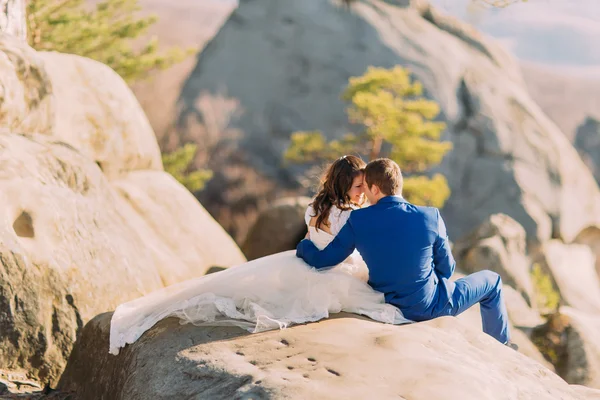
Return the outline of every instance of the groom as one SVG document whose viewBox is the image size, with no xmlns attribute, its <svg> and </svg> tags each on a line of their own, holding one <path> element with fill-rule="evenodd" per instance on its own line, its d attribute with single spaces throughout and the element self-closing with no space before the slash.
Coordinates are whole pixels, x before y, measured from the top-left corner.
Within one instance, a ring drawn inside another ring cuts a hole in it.
<svg viewBox="0 0 600 400">
<path fill-rule="evenodd" d="M 391 159 L 376 159 L 366 166 L 363 185 L 371 207 L 352 211 L 348 221 L 333 241 L 321 251 L 309 240 L 302 240 L 297 247 L 297 255 L 314 268 L 321 269 L 337 265 L 349 256 L 356 247 L 369 268 L 369 284 L 376 290 L 384 294 L 386 302 L 398 307 L 406 318 L 415 321 L 423 321 L 443 316 L 456 316 L 479 302 L 484 331 L 502 343 L 516 349 L 516 345 L 510 342 L 507 314 L 503 298 L 501 279 L 498 274 L 488 270 L 477 272 L 454 282 L 449 280 L 455 270 L 455 261 L 450 250 L 445 224 L 437 208 L 412 205 L 401 197 L 403 180 L 399 166 Z"/>
</svg>

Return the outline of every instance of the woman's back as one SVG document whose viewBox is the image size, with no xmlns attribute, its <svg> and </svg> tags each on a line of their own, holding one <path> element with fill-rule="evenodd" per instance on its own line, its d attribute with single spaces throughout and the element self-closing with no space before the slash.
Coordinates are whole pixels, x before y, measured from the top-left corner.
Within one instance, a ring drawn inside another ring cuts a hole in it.
<svg viewBox="0 0 600 400">
<path fill-rule="evenodd" d="M 316 221 L 316 216 L 312 207 L 309 205 L 306 210 L 305 215 L 305 220 L 310 237 L 310 240 L 321 250 L 325 248 L 334 238 L 345 224 L 347 221 L 352 210 L 342 210 L 336 207 L 332 207 L 328 219 L 328 225 L 323 227 L 318 228 L 314 225 Z"/>
</svg>

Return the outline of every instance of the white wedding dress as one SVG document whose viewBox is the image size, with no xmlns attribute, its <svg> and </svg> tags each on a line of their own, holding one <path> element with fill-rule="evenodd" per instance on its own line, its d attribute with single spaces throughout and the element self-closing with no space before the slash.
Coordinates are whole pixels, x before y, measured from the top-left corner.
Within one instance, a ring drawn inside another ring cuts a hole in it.
<svg viewBox="0 0 600 400">
<path fill-rule="evenodd" d="M 330 269 L 318 271 L 295 256 L 295 249 L 258 259 L 218 272 L 169 286 L 132 301 L 119 305 L 112 316 L 110 332 L 110 354 L 117 354 L 126 344 L 135 342 L 141 335 L 162 319 L 173 316 L 179 318 L 182 323 L 192 323 L 196 325 L 236 325 L 253 333 L 275 329 L 283 329 L 290 325 L 316 321 L 328 317 L 330 313 L 347 312 L 361 314 L 385 323 L 398 324 L 410 323 L 396 307 L 385 303 L 383 294 L 375 291 L 367 284 L 368 270 L 359 253 L 355 252 L 342 263 Z M 308 226 L 310 238 L 320 250 L 328 245 L 347 221 L 350 212 L 333 208 L 329 220 L 331 233 Z M 309 205 L 304 219 L 309 226 L 312 209 Z"/>
</svg>

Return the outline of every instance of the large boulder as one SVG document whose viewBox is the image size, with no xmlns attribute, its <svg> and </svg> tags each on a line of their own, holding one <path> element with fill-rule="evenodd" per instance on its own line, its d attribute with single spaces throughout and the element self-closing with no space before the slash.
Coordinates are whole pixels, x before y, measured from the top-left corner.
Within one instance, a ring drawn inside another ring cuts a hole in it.
<svg viewBox="0 0 600 400">
<path fill-rule="evenodd" d="M 200 56 L 197 65 L 184 86 L 181 97 L 180 131 L 182 140 L 197 140 L 203 146 L 216 137 L 208 132 L 221 132 L 220 140 L 204 152 L 211 168 L 219 173 L 199 196 L 203 203 L 229 231 L 241 231 L 240 225 L 249 224 L 246 208 L 237 208 L 241 204 L 257 204 L 289 188 L 297 188 L 298 179 L 291 168 L 282 166 L 282 156 L 294 131 L 320 129 L 331 138 L 338 138 L 355 128 L 348 123 L 344 103 L 338 98 L 349 77 L 363 74 L 369 65 L 387 67 L 406 65 L 424 85 L 428 95 L 441 104 L 441 119 L 449 126 L 444 138 L 454 143 L 454 149 L 439 168 L 448 178 L 452 193 L 443 211 L 451 237 L 457 238 L 468 233 L 492 214 L 505 213 L 523 225 L 531 242 L 541 242 L 552 237 L 572 241 L 582 229 L 600 223 L 600 193 L 595 181 L 567 139 L 529 96 L 515 61 L 497 45 L 466 25 L 441 15 L 424 1 L 381 1 L 339 2 L 335 0 L 242 1 Z M 216 109 L 229 116 L 222 125 L 214 126 Z M 240 189 L 241 177 L 246 178 L 245 197 L 234 196 Z"/>
<path fill-rule="evenodd" d="M 486 269 L 492 270 L 500 275 L 504 284 L 512 287 L 519 291 L 529 304 L 533 306 L 533 287 L 530 275 L 531 262 L 526 254 L 526 236 L 525 231 L 521 225 L 509 216 L 502 214 L 494 214 L 489 217 L 469 235 L 463 237 L 454 244 L 453 251 L 458 267 L 463 271 L 471 273 Z"/>
<path fill-rule="evenodd" d="M 596 226 L 590 226 L 582 231 L 575 239 L 573 243 L 582 244 L 589 247 L 592 251 L 595 256 L 595 264 L 596 272 L 600 277 L 600 227 Z"/>
<path fill-rule="evenodd" d="M 567 332 L 566 345 L 566 350 L 567 356 L 565 361 L 563 378 L 569 383 L 580 384 L 595 388 L 600 388 L 600 342 L 598 336 L 598 332 L 600 328 L 600 317 L 596 314 L 590 314 L 568 307 L 564 307 L 560 311 L 569 318 L 570 325 Z"/>
<path fill-rule="evenodd" d="M 580 244 L 565 244 L 558 240 L 552 240 L 543 244 L 539 257 L 536 261 L 547 271 L 551 274 L 553 280 L 560 294 L 562 303 L 579 310 L 594 314 L 600 313 L 600 281 L 595 268 L 595 257 L 591 250 L 588 246 Z"/>
<path fill-rule="evenodd" d="M 36 52 L 21 41 L 0 33 L 0 115 L 1 127 L 13 133 L 34 133 L 47 134 L 78 149 L 84 155 L 98 164 L 109 179 L 117 178 L 132 170 L 162 170 L 161 154 L 153 130 L 135 97 L 126 84 L 112 69 L 98 62 L 78 56 L 58 53 Z"/>
<path fill-rule="evenodd" d="M 23 370 L 45 383 L 58 377 L 79 331 L 83 324 L 98 313 L 113 309 L 119 304 L 175 282 L 202 275 L 210 266 L 229 266 L 243 262 L 244 258 L 236 244 L 201 206 L 190 193 L 163 171 L 137 171 L 111 185 L 96 164 L 69 146 L 53 143 L 53 139 L 40 135 L 28 136 L 5 134 L 0 137 L 0 262 L 0 368 Z"/>
<path fill-rule="evenodd" d="M 43 63 L 35 51 L 20 40 L 0 32 L 0 133 L 9 131 L 19 133 L 34 132 L 46 134 L 52 133 L 54 114 L 53 88 Z"/>
<path fill-rule="evenodd" d="M 237 2 L 229 1 L 213 1 L 179 0 L 175 2 L 168 0 L 151 0 L 138 2 L 144 14 L 156 15 L 159 19 L 149 27 L 144 39 L 150 39 L 154 36 L 158 38 L 164 47 L 177 46 L 184 48 L 194 47 L 200 52 L 204 46 L 216 33 L 232 10 L 237 6 Z M 185 60 L 162 71 L 153 71 L 151 79 L 132 82 L 131 87 L 145 112 L 156 134 L 158 141 L 163 149 L 172 150 L 171 146 L 177 144 L 178 101 L 183 83 L 193 69 L 197 58 L 197 54 L 190 54 Z M 88 0 L 89 4 L 95 0 Z M 155 95 L 160 92 L 160 96 Z"/>
<path fill-rule="evenodd" d="M 263 210 L 250 230 L 242 246 L 242 250 L 248 259 L 251 260 L 272 254 L 288 250 L 295 249 L 299 241 L 304 238 L 307 229 L 304 217 L 308 205 L 312 200 L 307 197 L 296 197 L 292 198 L 283 198 L 278 200 L 270 207 Z"/>
<path fill-rule="evenodd" d="M 600 317 L 596 314 L 591 314 L 569 307 L 561 307 L 560 311 L 550 316 L 546 323 L 535 328 L 532 335 L 534 341 L 546 356 L 555 365 L 557 373 L 569 383 L 584 385 L 595 388 L 600 388 L 600 343 L 598 339 L 598 331 L 600 327 Z"/>
<path fill-rule="evenodd" d="M 575 147 L 578 151 L 585 163 L 593 174 L 597 182 L 600 182 L 600 121 L 597 119 L 588 117 L 577 129 L 575 136 L 574 143 Z"/>
<path fill-rule="evenodd" d="M 545 64 L 534 62 L 520 62 L 521 68 L 528 90 L 535 101 L 543 110 L 558 126 L 571 142 L 575 140 L 578 130 L 588 117 L 600 119 L 600 70 L 594 66 L 581 66 L 581 68 L 571 68 L 571 66 L 551 64 Z M 554 29 L 553 25 L 548 25 L 548 29 Z M 548 40 L 542 36 L 538 37 L 543 40 Z M 556 49 L 552 49 L 553 53 L 557 54 Z M 542 23 L 543 19 L 537 18 Z"/>
<path fill-rule="evenodd" d="M 544 320 L 536 309 L 531 307 L 526 301 L 521 294 L 511 287 L 504 284 L 503 287 L 503 294 L 509 318 L 514 325 L 521 328 L 529 329 L 544 323 Z"/>
<path fill-rule="evenodd" d="M 36 54 L 42 61 L 52 87 L 52 96 L 54 101 L 53 128 L 53 136 L 74 146 L 90 159 L 96 161 L 109 179 L 117 178 L 132 170 L 162 170 L 161 155 L 156 138 L 147 118 L 135 97 L 124 81 L 108 66 L 90 59 L 74 55 L 51 52 L 40 52 Z"/>
<path fill-rule="evenodd" d="M 509 327 L 511 334 L 511 341 L 515 343 L 519 346 L 519 352 L 535 360 L 550 369 L 554 371 L 554 366 L 544 358 L 544 356 L 531 340 L 529 336 L 531 330 L 543 324 L 544 320 L 540 317 L 539 313 L 528 305 L 522 295 L 510 286 L 503 284 L 503 294 L 509 320 Z M 482 321 L 479 304 L 477 304 L 456 317 L 471 328 L 477 330 L 482 330 Z M 456 272 L 451 279 L 454 281 L 464 277 L 464 273 Z"/>
<path fill-rule="evenodd" d="M 41 384 L 54 382 L 61 372 L 72 346 L 84 323 L 99 313 L 113 309 L 119 304 L 170 284 L 201 275 L 213 266 L 226 267 L 244 262 L 245 258 L 235 243 L 186 189 L 162 169 L 156 140 L 142 111 L 122 80 L 105 66 L 78 57 L 55 54 L 40 55 L 23 43 L 0 33 L 0 227 L 0 368 L 15 376 L 23 374 Z"/>
<path fill-rule="evenodd" d="M 111 314 L 103 314 L 91 321 L 84 329 L 59 385 L 59 389 L 75 393 L 78 399 L 155 399 L 178 398 L 243 399 L 282 398 L 356 399 L 373 398 L 450 399 L 504 399 L 508 398 L 563 399 L 591 399 L 599 393 L 569 385 L 547 368 L 501 344 L 479 330 L 470 329 L 456 318 L 446 317 L 423 323 L 400 326 L 383 325 L 363 318 L 341 315 L 337 318 L 276 331 L 253 334 L 231 327 L 198 327 L 180 324 L 175 318 L 162 321 L 117 356 L 108 354 L 108 337 Z"/>
<path fill-rule="evenodd" d="M 4 32 L 25 41 L 27 36 L 26 9 L 26 0 L 0 0 L 0 32 Z"/>
</svg>

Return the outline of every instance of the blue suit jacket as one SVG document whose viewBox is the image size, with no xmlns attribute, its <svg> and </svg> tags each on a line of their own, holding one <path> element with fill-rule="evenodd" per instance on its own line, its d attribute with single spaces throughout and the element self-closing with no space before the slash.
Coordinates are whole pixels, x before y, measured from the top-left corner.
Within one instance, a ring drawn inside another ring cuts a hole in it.
<svg viewBox="0 0 600 400">
<path fill-rule="evenodd" d="M 383 198 L 375 205 L 362 209 L 352 211 L 347 222 L 332 242 L 321 251 L 309 240 L 302 240 L 297 247 L 297 255 L 310 265 L 318 269 L 323 269 L 340 263 L 350 255 L 356 247 L 369 268 L 369 284 L 376 290 L 383 293 L 387 302 L 400 308 L 405 317 L 416 321 L 429 319 L 444 308 L 452 305 L 452 295 L 455 283 L 448 281 L 455 269 L 455 261 L 451 253 L 444 222 L 437 208 L 417 206 L 409 203 L 399 196 L 389 196 Z"/>
</svg>

